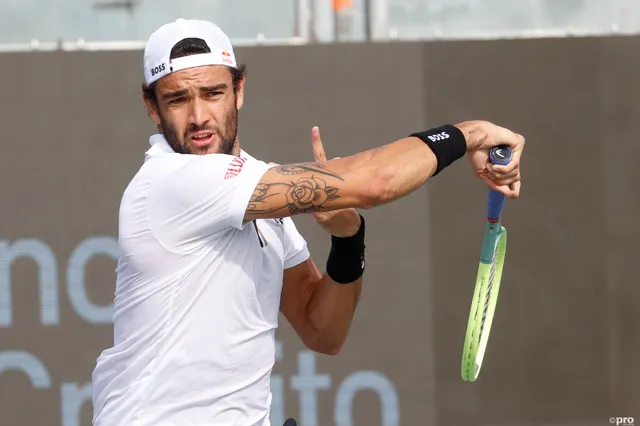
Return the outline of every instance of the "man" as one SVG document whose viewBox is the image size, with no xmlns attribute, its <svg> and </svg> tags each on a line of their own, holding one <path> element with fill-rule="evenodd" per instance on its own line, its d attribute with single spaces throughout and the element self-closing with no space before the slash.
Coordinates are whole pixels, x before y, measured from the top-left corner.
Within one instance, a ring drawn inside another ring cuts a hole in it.
<svg viewBox="0 0 640 426">
<path fill-rule="evenodd" d="M 114 317 L 114 346 L 100 354 L 93 376 L 95 426 L 205 425 L 210 426 L 268 426 L 271 399 L 270 376 L 275 358 L 275 332 L 280 311 L 309 349 L 326 354 L 337 354 L 345 342 L 361 291 L 364 262 L 365 221 L 355 209 L 366 209 L 407 196 L 466 152 L 480 179 L 511 197 L 518 197 L 520 188 L 519 164 L 525 139 L 510 131 L 487 122 L 473 121 L 419 132 L 389 144 L 344 158 L 327 161 L 317 127 L 313 132 L 314 162 L 272 166 L 256 159 L 240 148 L 238 137 L 238 111 L 244 103 L 244 69 L 237 65 L 230 41 L 212 22 L 180 20 L 161 27 L 149 39 L 144 52 L 144 101 L 160 132 L 151 138 L 145 161 L 123 195 L 119 219 L 119 255 Z M 332 245 L 324 274 L 312 262 L 304 239 L 298 232 L 290 216 L 310 213 L 331 236 Z M 490 166 L 487 149 L 501 143 L 514 148 L 513 161 L 507 166 Z"/>
</svg>

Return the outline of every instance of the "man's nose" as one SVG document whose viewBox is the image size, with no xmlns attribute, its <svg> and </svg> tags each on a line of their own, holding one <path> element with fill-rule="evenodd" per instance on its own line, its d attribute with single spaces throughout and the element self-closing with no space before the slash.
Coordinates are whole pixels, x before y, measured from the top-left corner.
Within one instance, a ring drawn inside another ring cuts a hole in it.
<svg viewBox="0 0 640 426">
<path fill-rule="evenodd" d="M 191 107 L 191 111 L 189 120 L 190 124 L 200 127 L 207 123 L 209 118 L 208 117 L 206 108 L 203 101 L 199 100 L 200 99 L 195 99 L 192 103 Z"/>
</svg>

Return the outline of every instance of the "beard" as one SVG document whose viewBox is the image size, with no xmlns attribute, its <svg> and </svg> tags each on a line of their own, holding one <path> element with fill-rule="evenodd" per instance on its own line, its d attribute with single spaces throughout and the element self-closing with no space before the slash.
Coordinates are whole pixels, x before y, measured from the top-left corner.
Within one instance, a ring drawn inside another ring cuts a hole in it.
<svg viewBox="0 0 640 426">
<path fill-rule="evenodd" d="M 189 125 L 183 135 L 180 135 L 177 129 L 171 124 L 160 114 L 160 130 L 165 137 L 168 143 L 176 153 L 185 154 L 197 154 L 201 155 L 206 154 L 216 153 L 232 155 L 236 147 L 238 128 L 238 109 L 234 104 L 221 127 L 207 124 L 200 126 L 193 124 Z M 200 131 L 208 131 L 215 132 L 220 139 L 219 145 L 212 152 L 212 146 L 200 147 L 189 146 L 188 141 L 188 135 Z"/>
</svg>

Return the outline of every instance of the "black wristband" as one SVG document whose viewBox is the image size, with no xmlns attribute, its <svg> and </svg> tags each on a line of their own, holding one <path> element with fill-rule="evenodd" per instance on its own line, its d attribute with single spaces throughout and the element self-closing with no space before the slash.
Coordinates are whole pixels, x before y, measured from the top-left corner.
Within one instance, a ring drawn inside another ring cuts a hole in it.
<svg viewBox="0 0 640 426">
<path fill-rule="evenodd" d="M 357 233 L 350 237 L 337 237 L 332 235 L 332 244 L 326 265 L 326 271 L 328 276 L 334 281 L 341 284 L 346 284 L 354 282 L 363 275 L 365 267 L 365 246 L 364 242 L 365 234 L 365 219 L 360 215 L 361 224 Z"/>
<path fill-rule="evenodd" d="M 466 139 L 461 130 L 452 125 L 444 125 L 439 127 L 430 129 L 422 132 L 413 133 L 410 136 L 419 138 L 428 145 L 435 155 L 438 163 L 434 176 L 458 159 L 464 156 L 467 150 Z"/>
</svg>

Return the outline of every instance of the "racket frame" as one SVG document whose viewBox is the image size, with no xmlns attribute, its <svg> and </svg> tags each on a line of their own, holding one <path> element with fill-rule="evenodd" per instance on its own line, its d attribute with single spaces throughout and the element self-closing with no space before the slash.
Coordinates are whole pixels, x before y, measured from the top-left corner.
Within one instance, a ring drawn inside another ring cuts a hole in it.
<svg viewBox="0 0 640 426">
<path fill-rule="evenodd" d="M 494 223 L 487 220 L 481 259 L 479 263 L 464 343 L 461 371 L 463 380 L 471 382 L 475 381 L 479 375 L 486 350 L 497 303 L 506 252 L 507 236 L 507 231 L 500 222 Z M 491 284 L 490 280 L 492 265 L 494 265 L 494 278 Z M 495 265 L 492 261 L 495 254 Z M 486 295 L 490 291 L 488 299 Z"/>
<path fill-rule="evenodd" d="M 463 380 L 473 383 L 479 375 L 486 351 L 497 304 L 504 265 L 507 243 L 507 230 L 502 225 L 501 217 L 504 204 L 504 194 L 494 190 L 489 190 L 487 197 L 487 216 L 476 280 L 464 342 L 462 358 L 461 373 Z M 511 161 L 512 153 L 511 147 L 500 146 L 490 149 L 491 163 L 505 165 Z M 493 273 L 493 281 L 490 280 Z"/>
</svg>

